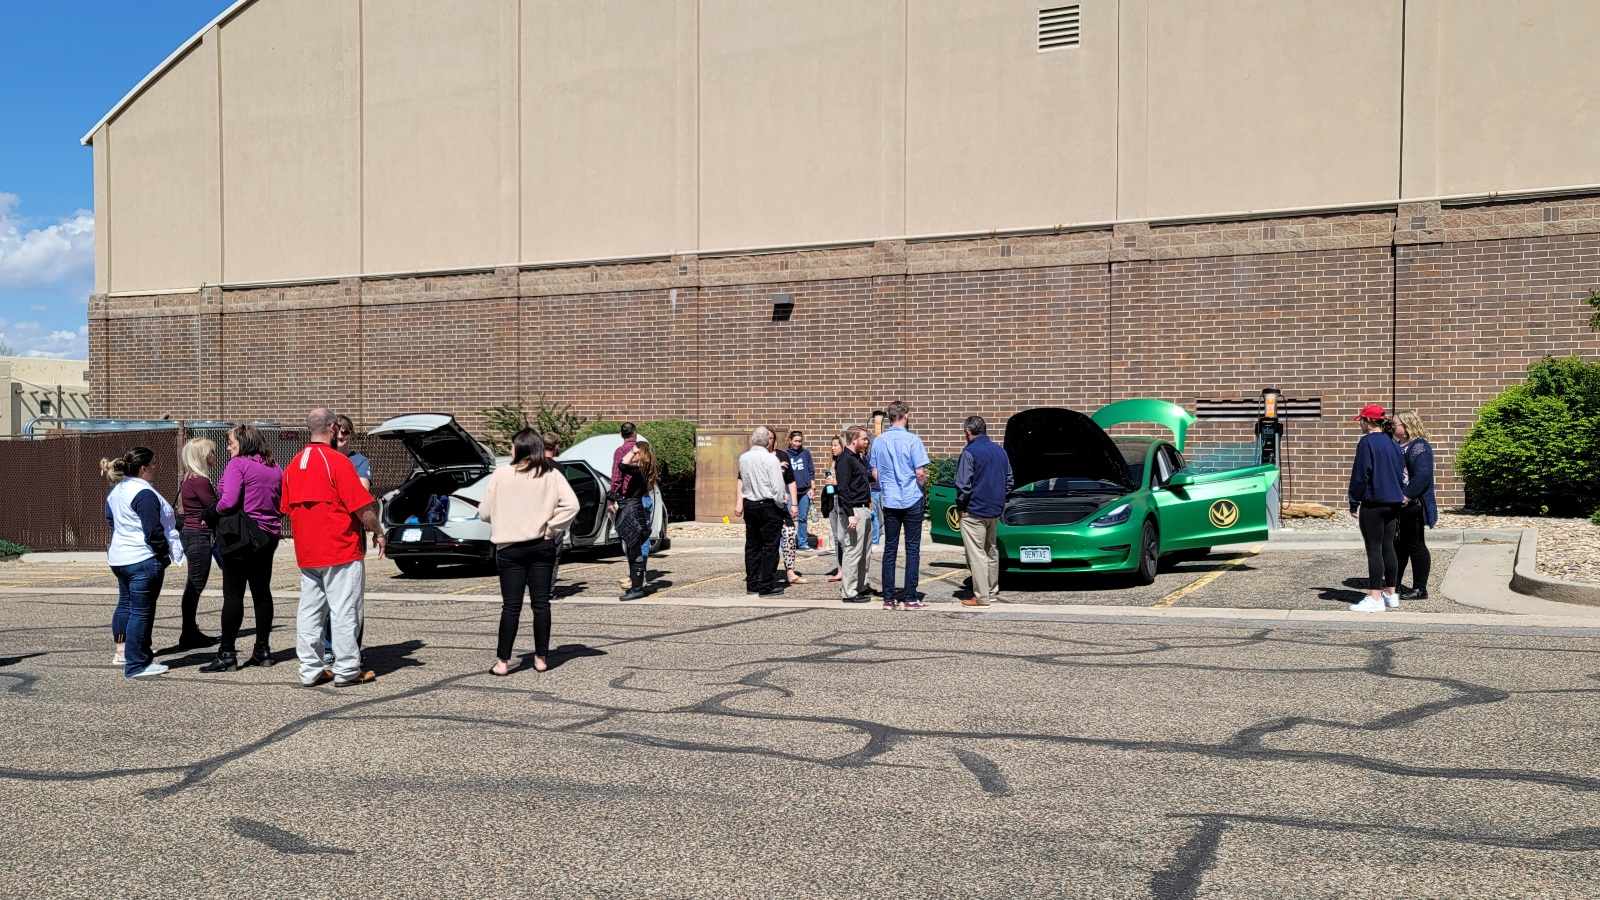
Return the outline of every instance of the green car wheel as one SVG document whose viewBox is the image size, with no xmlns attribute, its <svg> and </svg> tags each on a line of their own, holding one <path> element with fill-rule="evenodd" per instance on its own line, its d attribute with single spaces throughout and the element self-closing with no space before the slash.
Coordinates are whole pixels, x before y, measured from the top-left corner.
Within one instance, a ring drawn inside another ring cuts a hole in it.
<svg viewBox="0 0 1600 900">
<path fill-rule="evenodd" d="M 1133 577 L 1135 584 L 1145 586 L 1154 583 L 1157 573 L 1160 555 L 1160 548 L 1158 530 L 1154 521 L 1146 519 L 1141 536 L 1139 561 Z"/>
</svg>

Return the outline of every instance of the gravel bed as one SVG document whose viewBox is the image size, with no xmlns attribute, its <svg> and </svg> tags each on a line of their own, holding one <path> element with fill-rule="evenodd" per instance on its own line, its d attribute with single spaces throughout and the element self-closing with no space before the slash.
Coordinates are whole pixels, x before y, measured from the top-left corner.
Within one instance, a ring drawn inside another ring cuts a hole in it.
<svg viewBox="0 0 1600 900">
<path fill-rule="evenodd" d="M 1540 574 L 1569 581 L 1600 584 L 1600 527 L 1582 518 L 1551 518 L 1491 515 L 1457 512 L 1440 512 L 1438 527 L 1448 529 L 1488 529 L 1533 528 L 1538 530 L 1537 570 Z M 1355 523 L 1346 513 L 1327 519 L 1303 518 L 1284 519 L 1284 525 L 1298 531 L 1355 531 Z"/>
</svg>

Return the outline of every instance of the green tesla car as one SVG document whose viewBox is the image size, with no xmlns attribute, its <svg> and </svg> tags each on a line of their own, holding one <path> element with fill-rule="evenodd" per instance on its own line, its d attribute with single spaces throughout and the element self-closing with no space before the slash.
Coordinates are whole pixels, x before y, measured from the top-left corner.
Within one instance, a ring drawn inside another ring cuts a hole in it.
<svg viewBox="0 0 1600 900">
<path fill-rule="evenodd" d="M 1161 556 L 1181 551 L 1200 552 L 1214 545 L 1267 539 L 1266 494 L 1279 475 L 1271 465 L 1208 473 L 1193 472 L 1182 457 L 1185 435 L 1195 416 L 1177 405 L 1154 399 L 1130 399 L 1108 405 L 1091 416 L 1064 408 L 1035 408 L 1018 413 L 1007 422 L 1003 444 L 1012 466 L 1015 487 L 1007 498 L 997 529 L 1002 573 L 1131 573 L 1139 585 L 1153 582 Z M 961 544 L 954 483 L 937 483 L 930 489 L 929 508 L 934 542 Z M 1110 436 L 1105 429 L 1130 422 L 1157 425 L 1171 432 L 1172 439 Z"/>
</svg>

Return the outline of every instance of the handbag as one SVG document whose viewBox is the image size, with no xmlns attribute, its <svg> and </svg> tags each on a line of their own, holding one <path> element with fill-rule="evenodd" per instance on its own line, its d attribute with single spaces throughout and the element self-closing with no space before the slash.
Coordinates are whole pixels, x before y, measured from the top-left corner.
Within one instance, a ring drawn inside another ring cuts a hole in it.
<svg viewBox="0 0 1600 900">
<path fill-rule="evenodd" d="M 215 529 L 214 546 L 224 557 L 243 552 L 257 550 L 265 546 L 271 539 L 249 515 L 242 508 L 219 516 Z"/>
</svg>

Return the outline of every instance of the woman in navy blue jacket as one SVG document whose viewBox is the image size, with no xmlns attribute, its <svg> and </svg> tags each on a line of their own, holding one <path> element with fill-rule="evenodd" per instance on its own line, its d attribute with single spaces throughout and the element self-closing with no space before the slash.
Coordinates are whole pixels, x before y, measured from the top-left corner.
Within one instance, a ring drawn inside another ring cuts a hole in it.
<svg viewBox="0 0 1600 900">
<path fill-rule="evenodd" d="M 1395 545 L 1400 513 L 1405 497 L 1403 486 L 1405 460 L 1393 436 L 1395 426 L 1381 405 L 1369 404 L 1354 419 L 1365 431 L 1356 450 L 1348 492 L 1351 515 L 1358 520 L 1368 559 L 1369 572 L 1368 597 L 1350 606 L 1352 611 L 1377 612 L 1398 607 L 1400 602 L 1396 589 L 1398 582 L 1398 561 Z"/>
<path fill-rule="evenodd" d="M 1428 599 L 1427 587 L 1431 570 L 1431 555 L 1425 541 L 1425 529 L 1436 526 L 1438 515 L 1433 485 L 1434 465 L 1434 452 L 1428 440 L 1429 432 L 1417 411 L 1405 411 L 1398 414 L 1394 434 L 1402 447 L 1406 476 L 1404 490 L 1405 499 L 1400 513 L 1396 544 L 1398 563 L 1397 585 L 1403 579 L 1408 563 L 1414 568 L 1413 589 L 1399 592 L 1402 599 L 1409 600 Z"/>
</svg>

